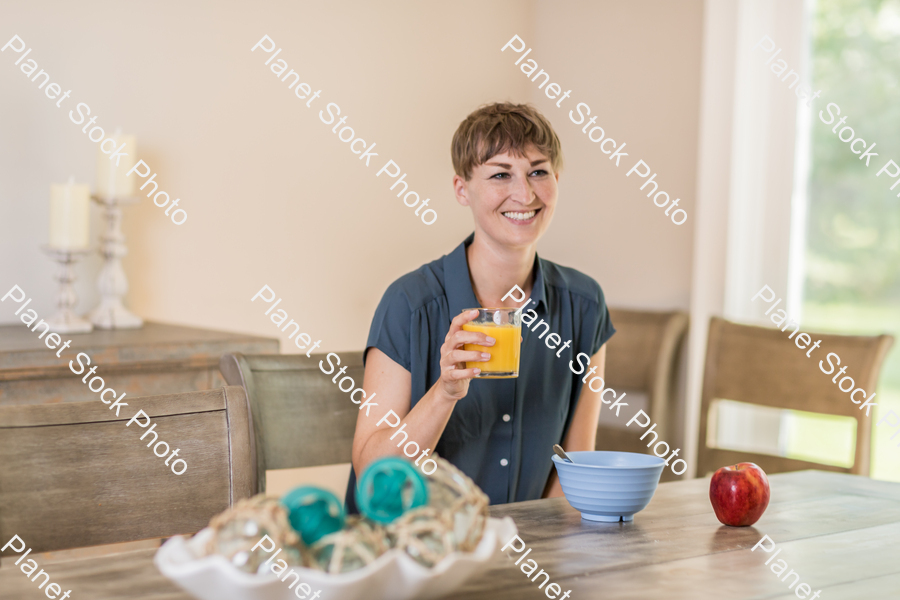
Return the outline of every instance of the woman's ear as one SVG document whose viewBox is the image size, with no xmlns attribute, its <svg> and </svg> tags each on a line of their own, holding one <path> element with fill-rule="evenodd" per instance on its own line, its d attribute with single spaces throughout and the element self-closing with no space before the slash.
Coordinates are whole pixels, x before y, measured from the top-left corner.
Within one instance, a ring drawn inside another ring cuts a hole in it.
<svg viewBox="0 0 900 600">
<path fill-rule="evenodd" d="M 458 175 L 454 175 L 452 182 L 456 198 L 459 204 L 466 206 L 470 205 L 467 186 L 467 181 Z"/>
</svg>

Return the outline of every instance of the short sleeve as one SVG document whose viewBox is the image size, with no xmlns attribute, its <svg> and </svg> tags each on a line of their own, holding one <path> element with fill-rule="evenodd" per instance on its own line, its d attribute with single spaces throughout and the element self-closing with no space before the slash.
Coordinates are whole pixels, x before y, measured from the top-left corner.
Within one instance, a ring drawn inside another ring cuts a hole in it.
<svg viewBox="0 0 900 600">
<path fill-rule="evenodd" d="M 600 349 L 613 335 L 616 331 L 612 323 L 608 308 L 606 304 L 604 295 L 599 285 L 597 285 L 597 305 L 598 313 L 595 317 L 596 321 L 596 325 L 593 339 L 591 355 L 596 354 Z"/>
<path fill-rule="evenodd" d="M 371 324 L 363 359 L 364 363 L 369 349 L 374 347 L 378 349 L 406 370 L 411 371 L 410 343 L 411 309 L 407 294 L 403 291 L 402 278 L 387 288 L 376 310 Z"/>
</svg>

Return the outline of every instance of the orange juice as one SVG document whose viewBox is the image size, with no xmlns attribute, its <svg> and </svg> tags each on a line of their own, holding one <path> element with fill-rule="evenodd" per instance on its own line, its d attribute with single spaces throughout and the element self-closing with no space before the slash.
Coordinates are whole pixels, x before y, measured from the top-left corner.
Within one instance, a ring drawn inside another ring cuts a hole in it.
<svg viewBox="0 0 900 600">
<path fill-rule="evenodd" d="M 466 368 L 479 368 L 483 371 L 477 376 L 483 378 L 508 378 L 517 377 L 519 368 L 521 336 L 521 326 L 507 324 L 499 325 L 483 323 L 466 323 L 461 328 L 466 331 L 480 332 L 494 338 L 496 342 L 494 346 L 484 346 L 473 344 L 464 344 L 464 350 L 469 351 L 487 352 L 491 355 L 490 360 L 483 362 L 466 362 Z"/>
</svg>

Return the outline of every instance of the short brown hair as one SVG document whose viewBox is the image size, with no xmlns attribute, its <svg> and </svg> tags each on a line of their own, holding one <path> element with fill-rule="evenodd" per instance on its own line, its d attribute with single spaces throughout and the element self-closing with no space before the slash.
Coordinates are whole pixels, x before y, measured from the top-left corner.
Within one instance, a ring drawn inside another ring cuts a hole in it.
<svg viewBox="0 0 900 600">
<path fill-rule="evenodd" d="M 455 172 L 468 181 L 475 167 L 484 163 L 497 154 L 511 152 L 517 156 L 524 156 L 525 149 L 530 143 L 548 157 L 555 173 L 562 169 L 562 154 L 560 141 L 548 120 L 533 107 L 525 104 L 514 104 L 505 102 L 485 105 L 472 112 L 458 127 L 452 139 L 451 154 Z"/>
</svg>

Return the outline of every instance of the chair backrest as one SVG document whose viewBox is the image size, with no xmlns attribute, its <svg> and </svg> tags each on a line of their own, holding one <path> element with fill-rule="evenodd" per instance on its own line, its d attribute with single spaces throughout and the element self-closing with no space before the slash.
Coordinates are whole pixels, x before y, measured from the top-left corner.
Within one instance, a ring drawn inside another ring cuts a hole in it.
<svg viewBox="0 0 900 600">
<path fill-rule="evenodd" d="M 861 404 L 852 404 L 849 393 L 842 391 L 818 365 L 832 352 L 839 356 L 841 366 L 849 366 L 846 374 L 852 377 L 856 387 L 864 389 L 868 395 L 874 393 L 883 359 L 893 342 L 893 336 L 851 336 L 808 332 L 813 341 L 821 340 L 821 346 L 808 358 L 808 352 L 795 344 L 800 334 L 788 339 L 794 328 L 789 331 L 733 323 L 714 316 L 710 321 L 703 386 L 699 434 L 697 474 L 701 476 L 722 466 L 742 462 L 755 462 L 768 473 L 793 471 L 811 468 L 865 475 L 869 475 L 871 430 L 874 411 L 868 418 L 860 408 Z M 716 431 L 716 424 L 710 414 L 712 403 L 719 398 L 776 408 L 852 417 L 857 421 L 854 464 L 849 468 L 751 452 L 715 448 L 708 445 Z"/>
<path fill-rule="evenodd" d="M 243 386 L 249 400 L 255 443 L 255 461 L 258 478 L 256 490 L 265 492 L 265 469 L 285 469 L 351 462 L 352 446 L 359 406 L 351 402 L 349 395 L 337 386 L 348 375 L 357 387 L 362 387 L 363 371 L 362 352 L 341 352 L 339 365 L 348 369 L 335 384 L 333 375 L 326 375 L 319 366 L 320 361 L 329 369 L 325 354 L 302 355 L 250 355 L 234 354 L 222 356 L 219 369 L 228 384 Z"/>
<path fill-rule="evenodd" d="M 669 418 L 673 415 L 674 389 L 676 361 L 688 324 L 688 315 L 683 312 L 659 312 L 616 309 L 610 308 L 610 314 L 616 333 L 608 342 L 605 371 L 607 385 L 618 392 L 627 391 L 645 394 L 648 399 L 648 411 L 664 439 L 675 429 Z M 616 450 L 649 453 L 650 451 L 632 430 L 600 424 L 598 428 L 596 448 L 600 450 Z"/>
<path fill-rule="evenodd" d="M 0 407 L 0 539 L 7 540 L 18 534 L 35 553 L 193 533 L 205 527 L 211 518 L 235 502 L 252 494 L 255 465 L 250 462 L 250 433 L 247 401 L 242 387 L 228 387 L 219 389 L 148 397 L 125 397 L 121 417 L 99 400 L 73 403 Z M 125 426 L 140 409 L 149 416 Z M 185 467 L 176 460 L 183 459 L 187 465 L 181 476 L 175 473 Z M 177 457 L 169 458 L 175 449 L 179 450 Z"/>
</svg>

